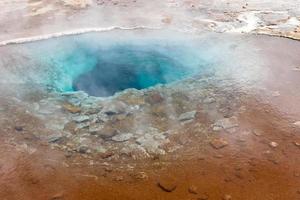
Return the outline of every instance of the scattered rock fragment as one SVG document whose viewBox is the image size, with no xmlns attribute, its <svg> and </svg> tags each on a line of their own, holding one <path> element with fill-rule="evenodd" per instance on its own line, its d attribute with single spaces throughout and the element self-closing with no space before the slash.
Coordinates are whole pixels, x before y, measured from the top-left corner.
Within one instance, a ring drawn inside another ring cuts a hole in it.
<svg viewBox="0 0 300 200">
<path fill-rule="evenodd" d="M 222 159 L 224 156 L 220 154 L 217 154 L 213 156 L 218 159 Z"/>
<path fill-rule="evenodd" d="M 114 177 L 114 180 L 117 181 L 123 181 L 124 179 L 124 177 L 122 176 L 118 176 Z"/>
<path fill-rule="evenodd" d="M 48 142 L 51 143 L 55 143 L 60 141 L 61 139 L 62 141 L 63 136 L 60 134 L 54 134 L 48 137 Z"/>
<path fill-rule="evenodd" d="M 224 194 L 223 200 L 231 200 L 232 198 L 232 196 L 227 194 L 225 196 Z"/>
<path fill-rule="evenodd" d="M 293 123 L 294 126 L 298 128 L 300 128 L 300 121 L 297 121 Z"/>
<path fill-rule="evenodd" d="M 112 137 L 112 140 L 116 142 L 122 142 L 130 140 L 133 136 L 134 135 L 130 133 L 126 133 L 122 134 L 123 133 L 116 135 Z"/>
<path fill-rule="evenodd" d="M 254 130 L 253 133 L 255 136 L 261 136 L 262 135 L 262 131 L 258 130 Z"/>
<path fill-rule="evenodd" d="M 156 92 L 152 92 L 154 93 L 149 94 L 145 99 L 146 102 L 152 105 L 154 105 L 160 103 L 164 101 L 164 98 L 159 94 L 161 93 Z"/>
<path fill-rule="evenodd" d="M 78 115 L 80 116 L 76 116 L 72 118 L 73 121 L 77 123 L 81 123 L 85 122 L 89 120 L 89 116 L 83 115 Z"/>
<path fill-rule="evenodd" d="M 149 178 L 148 177 L 148 175 L 144 172 L 137 172 L 139 173 L 135 173 L 131 176 L 134 177 L 136 179 L 140 179 L 141 180 Z"/>
<path fill-rule="evenodd" d="M 224 148 L 224 147 L 228 145 L 228 142 L 224 139 L 220 138 L 217 138 L 213 139 L 211 142 L 210 140 L 210 144 L 213 148 L 218 149 Z"/>
<path fill-rule="evenodd" d="M 49 199 L 51 200 L 63 200 L 64 198 L 64 194 L 63 193 L 60 193 L 56 194 Z"/>
<path fill-rule="evenodd" d="M 102 159 L 107 159 L 113 156 L 114 154 L 114 152 L 110 151 L 105 151 L 105 153 L 103 153 L 100 155 Z"/>
<path fill-rule="evenodd" d="M 89 132 L 93 135 L 98 135 L 96 134 L 101 133 L 101 131 L 104 127 L 104 125 L 99 123 L 93 123 L 95 124 L 90 124 L 89 127 Z"/>
<path fill-rule="evenodd" d="M 234 116 L 229 118 L 224 118 L 217 121 L 214 125 L 214 127 L 219 127 L 225 129 L 225 130 L 228 129 L 234 128 L 239 126 L 237 117 Z"/>
<path fill-rule="evenodd" d="M 16 127 L 15 125 L 15 130 L 20 132 L 24 130 L 23 126 L 21 126 L 17 125 Z"/>
<path fill-rule="evenodd" d="M 280 96 L 280 92 L 278 91 L 274 91 L 273 93 L 272 91 L 272 96 L 275 97 L 279 97 Z"/>
<path fill-rule="evenodd" d="M 209 198 L 209 196 L 205 194 L 200 194 L 197 199 L 198 200 L 208 200 Z"/>
<path fill-rule="evenodd" d="M 212 97 L 208 97 L 204 99 L 203 102 L 205 104 L 211 104 L 217 101 Z"/>
<path fill-rule="evenodd" d="M 106 126 L 103 128 L 98 132 L 97 133 L 98 136 L 105 140 L 109 139 L 118 134 L 119 134 L 119 131 L 116 129 L 109 126 Z"/>
<path fill-rule="evenodd" d="M 269 143 L 269 146 L 273 148 L 279 147 L 278 146 L 279 144 L 273 141 Z"/>
<path fill-rule="evenodd" d="M 172 22 L 172 18 L 170 17 L 166 17 L 161 20 L 164 24 L 170 24 Z"/>
<path fill-rule="evenodd" d="M 294 141 L 294 144 L 298 147 L 300 147 L 300 141 Z"/>
<path fill-rule="evenodd" d="M 174 191 L 177 187 L 177 185 L 174 179 L 170 178 L 163 178 L 165 179 L 161 179 L 158 181 L 158 185 L 163 191 L 167 192 L 170 192 Z"/>
<path fill-rule="evenodd" d="M 293 71 L 300 71 L 300 66 L 296 67 L 295 68 L 294 66 Z"/>
<path fill-rule="evenodd" d="M 74 114 L 79 113 L 81 112 L 81 108 L 77 106 L 71 105 L 73 104 L 66 103 L 62 105 L 63 109 L 69 112 Z"/>
<path fill-rule="evenodd" d="M 84 145 L 80 145 L 82 146 L 79 146 L 78 150 L 77 150 L 79 153 L 84 154 L 89 153 L 90 150 L 89 150 L 88 146 Z"/>
<path fill-rule="evenodd" d="M 194 185 L 192 185 L 188 188 L 188 192 L 192 194 L 198 194 L 198 190 L 197 192 L 198 188 Z"/>
<path fill-rule="evenodd" d="M 187 112 L 180 115 L 179 117 L 179 121 L 186 121 L 194 119 L 196 115 L 197 111 L 190 111 L 192 112 Z"/>
<path fill-rule="evenodd" d="M 126 109 L 126 104 L 120 101 L 116 102 L 114 102 L 109 104 L 105 106 L 104 107 L 102 111 L 104 113 L 107 115 L 116 115 L 120 114 L 125 113 Z"/>
</svg>

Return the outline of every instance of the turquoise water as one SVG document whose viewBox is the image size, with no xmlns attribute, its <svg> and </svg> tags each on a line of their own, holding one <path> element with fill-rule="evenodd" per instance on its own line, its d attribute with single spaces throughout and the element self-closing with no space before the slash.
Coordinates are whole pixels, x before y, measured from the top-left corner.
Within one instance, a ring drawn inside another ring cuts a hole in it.
<svg viewBox="0 0 300 200">
<path fill-rule="evenodd" d="M 46 85 L 51 90 L 63 92 L 82 90 L 86 92 L 90 95 L 103 97 L 113 95 L 117 92 L 130 88 L 142 89 L 157 85 L 170 83 L 199 73 L 213 63 L 212 60 L 205 48 L 193 47 L 190 41 L 183 40 L 177 41 L 177 40 L 140 38 L 138 37 L 129 39 L 109 37 L 102 37 L 96 34 L 85 34 L 85 35 L 65 37 L 37 42 L 27 44 L 34 59 L 44 66 L 46 70 L 41 79 L 42 84 Z"/>
</svg>

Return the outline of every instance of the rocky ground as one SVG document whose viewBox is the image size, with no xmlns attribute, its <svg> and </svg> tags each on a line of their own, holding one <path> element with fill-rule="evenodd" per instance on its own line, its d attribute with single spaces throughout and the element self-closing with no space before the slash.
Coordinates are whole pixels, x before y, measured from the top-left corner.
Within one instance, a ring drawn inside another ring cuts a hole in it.
<svg viewBox="0 0 300 200">
<path fill-rule="evenodd" d="M 1 139 L 0 152 L 0 196 L 6 200 L 57 199 L 187 199 L 203 200 L 208 199 L 300 199 L 300 161 L 298 156 L 300 149 L 300 111 L 299 70 L 300 62 L 298 55 L 300 48 L 299 42 L 263 36 L 246 41 L 257 47 L 259 53 L 264 59 L 263 66 L 267 71 L 262 82 L 249 82 L 234 78 L 208 74 L 193 77 L 165 86 L 158 86 L 141 91 L 130 89 L 109 98 L 97 98 L 89 96 L 83 92 L 63 93 L 48 93 L 37 91 L 20 96 L 15 94 L 12 86 L 1 84 L 0 107 L 0 135 Z M 299 39 L 299 3 L 295 1 L 276 2 L 240 1 L 112 1 L 4 1 L 0 1 L 0 6 L 4 8 L 0 14 L 1 40 L 3 45 L 8 40 L 94 27 L 147 27 L 197 33 L 212 31 L 220 33 L 261 33 Z"/>
<path fill-rule="evenodd" d="M 247 1 L 240 0 L 230 1 L 203 1 L 199 0 L 179 1 L 174 0 L 162 1 L 145 1 L 141 0 L 111 1 L 99 1 L 85 0 L 79 1 L 66 0 L 46 1 L 40 0 L 24 1 L 20 0 L 16 1 L 4 1 L 0 1 L 0 5 L 3 9 L 0 15 L 1 34 L 0 39 L 2 41 L 12 39 L 73 30 L 85 28 L 93 28 L 124 27 L 128 28 L 133 27 L 167 28 L 179 31 L 194 32 L 212 31 L 221 32 L 255 33 L 273 35 L 299 39 L 299 17 L 300 13 L 299 8 L 299 2 L 294 0 L 284 1 L 259 1 L 255 0 Z"/>
</svg>

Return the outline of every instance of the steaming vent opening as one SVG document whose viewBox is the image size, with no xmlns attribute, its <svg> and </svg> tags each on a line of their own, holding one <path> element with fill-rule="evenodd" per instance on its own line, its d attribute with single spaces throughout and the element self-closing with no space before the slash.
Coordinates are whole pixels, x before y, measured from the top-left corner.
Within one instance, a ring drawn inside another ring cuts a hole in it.
<svg viewBox="0 0 300 200">
<path fill-rule="evenodd" d="M 164 38 L 155 39 L 138 37 L 129 39 L 125 37 L 120 38 L 107 35 L 88 34 L 82 35 L 52 39 L 27 44 L 25 47 L 30 50 L 30 57 L 38 63 L 41 71 L 33 73 L 41 75 L 34 78 L 39 84 L 46 86 L 48 90 L 63 93 L 77 91 L 83 91 L 91 96 L 102 97 L 108 97 L 125 90 L 132 88 L 140 90 L 161 84 L 169 84 L 199 74 L 212 68 L 214 58 L 204 45 L 194 45 L 193 41 L 183 39 L 179 40 Z"/>
<path fill-rule="evenodd" d="M 89 95 L 102 97 L 114 95 L 117 92 L 130 88 L 143 89 L 160 84 L 165 84 L 184 78 L 192 72 L 187 69 L 179 62 L 177 62 L 175 58 L 167 54 L 167 52 L 161 52 L 154 50 L 144 49 L 141 47 L 128 47 L 120 46 L 110 49 L 108 49 L 97 52 L 95 65 L 89 70 L 82 73 L 72 81 L 72 88 L 76 91 L 82 90 L 89 94 Z"/>
</svg>

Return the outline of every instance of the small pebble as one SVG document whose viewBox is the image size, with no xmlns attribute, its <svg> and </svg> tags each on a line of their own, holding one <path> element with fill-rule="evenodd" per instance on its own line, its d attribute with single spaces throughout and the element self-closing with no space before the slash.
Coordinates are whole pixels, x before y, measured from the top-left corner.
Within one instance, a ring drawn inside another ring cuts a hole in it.
<svg viewBox="0 0 300 200">
<path fill-rule="evenodd" d="M 177 186 L 174 180 L 168 179 L 162 179 L 158 181 L 158 185 L 162 190 L 166 192 L 170 192 L 174 191 L 177 187 Z"/>
<path fill-rule="evenodd" d="M 215 138 L 217 139 L 213 139 L 210 143 L 211 146 L 216 149 L 220 149 L 223 148 L 228 145 L 228 143 L 225 139 L 219 138 Z"/>
<path fill-rule="evenodd" d="M 232 199 L 231 195 L 226 194 L 225 196 L 224 194 L 223 200 L 231 200 Z"/>
<path fill-rule="evenodd" d="M 278 143 L 274 142 L 270 142 L 269 145 L 269 146 L 274 148 L 278 147 Z"/>
<path fill-rule="evenodd" d="M 209 196 L 205 194 L 201 194 L 197 199 L 198 200 L 208 200 L 209 198 Z"/>
<path fill-rule="evenodd" d="M 25 129 L 21 126 L 15 126 L 15 130 L 18 131 L 23 131 Z"/>
<path fill-rule="evenodd" d="M 197 187 L 193 185 L 188 188 L 188 192 L 192 194 L 197 194 L 198 192 L 197 191 Z"/>
</svg>

